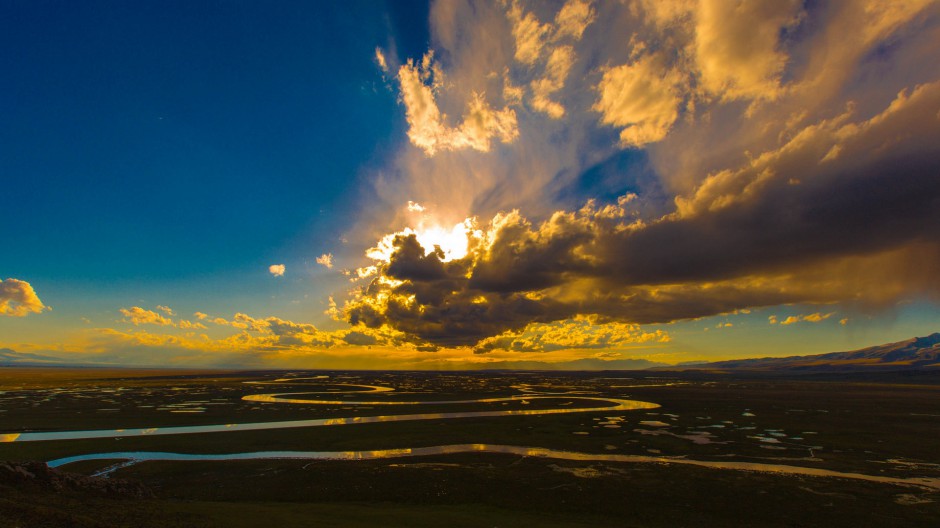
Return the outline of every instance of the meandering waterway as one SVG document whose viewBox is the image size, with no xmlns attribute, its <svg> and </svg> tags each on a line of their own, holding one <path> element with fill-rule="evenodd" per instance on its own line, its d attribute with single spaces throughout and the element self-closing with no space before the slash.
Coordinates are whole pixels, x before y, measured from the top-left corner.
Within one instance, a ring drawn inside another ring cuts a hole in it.
<svg viewBox="0 0 940 528">
<path fill-rule="evenodd" d="M 25 442 L 161 435 L 195 434 L 410 421 L 512 416 L 522 416 L 638 410 L 659 408 L 656 403 L 580 394 L 550 393 L 534 393 L 529 389 L 525 395 L 467 400 L 405 401 L 388 400 L 366 401 L 305 399 L 296 396 L 318 394 L 389 392 L 395 390 L 388 387 L 333 383 L 331 387 L 342 386 L 342 390 L 257 394 L 242 396 L 243 401 L 313 405 L 374 406 L 394 405 L 405 406 L 476 404 L 520 402 L 535 400 L 579 400 L 599 403 L 588 407 L 562 407 L 542 409 L 519 409 L 356 416 L 302 420 L 100 430 L 31 432 L 0 434 L 0 442 Z M 785 475 L 839 478 L 921 488 L 935 491 L 940 490 L 940 479 L 925 477 L 889 477 L 790 465 L 727 461 L 707 461 L 676 457 L 573 452 L 537 447 L 490 444 L 457 444 L 414 448 L 362 451 L 268 451 L 220 454 L 197 454 L 141 451 L 94 453 L 72 456 L 49 461 L 50 468 L 87 460 L 120 460 L 125 462 L 113 466 L 108 472 L 143 461 L 225 461 L 271 459 L 346 460 L 369 460 L 448 455 L 464 453 L 492 453 L 575 461 L 622 463 L 651 463 L 694 466 L 723 470 L 754 471 Z M 301 378 L 286 378 L 271 381 L 249 382 L 255 384 L 295 383 Z"/>
<path fill-rule="evenodd" d="M 197 454 L 154 452 L 120 452 L 88 454 L 62 458 L 48 462 L 49 467 L 57 467 L 81 461 L 98 460 L 126 460 L 134 463 L 146 461 L 232 461 L 270 459 L 341 460 L 371 460 L 458 454 L 465 453 L 494 453 L 562 460 L 621 463 L 652 463 L 695 466 L 716 469 L 763 472 L 783 475 L 839 478 L 922 488 L 932 490 L 940 490 L 940 479 L 924 477 L 903 478 L 835 471 L 818 468 L 772 464 L 728 461 L 705 461 L 676 457 L 589 453 L 565 451 L 545 448 L 494 444 L 458 444 L 452 445 L 365 451 L 271 451 L 219 454 Z M 122 464 L 116 467 L 125 467 L 129 464 Z"/>
</svg>

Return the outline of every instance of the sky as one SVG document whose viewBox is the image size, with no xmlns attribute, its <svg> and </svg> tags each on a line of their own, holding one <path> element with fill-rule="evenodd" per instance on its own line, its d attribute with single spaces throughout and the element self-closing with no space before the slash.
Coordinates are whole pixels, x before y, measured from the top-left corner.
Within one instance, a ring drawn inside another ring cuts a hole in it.
<svg viewBox="0 0 940 528">
<path fill-rule="evenodd" d="M 370 369 L 617 368 L 849 350 L 940 332 L 940 2 L 927 0 L 838 2 L 783 0 L 565 1 L 137 2 L 0 1 L 0 361 L 182 367 Z"/>
</svg>

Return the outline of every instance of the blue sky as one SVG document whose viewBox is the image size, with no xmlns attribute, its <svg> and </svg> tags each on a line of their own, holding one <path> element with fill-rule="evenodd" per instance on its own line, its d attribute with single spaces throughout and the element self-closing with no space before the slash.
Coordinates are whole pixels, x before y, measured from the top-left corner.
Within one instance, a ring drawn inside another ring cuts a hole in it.
<svg viewBox="0 0 940 528">
<path fill-rule="evenodd" d="M 5 247 L 0 264 L 7 275 L 46 284 L 44 295 L 61 313 L 114 312 L 115 305 L 147 299 L 165 303 L 213 299 L 220 290 L 250 305 L 275 293 L 266 270 L 268 261 L 289 261 L 299 267 L 336 244 L 346 222 L 345 212 L 356 206 L 362 167 L 381 159 L 399 140 L 403 124 L 395 93 L 383 84 L 372 58 L 375 47 L 393 40 L 401 47 L 421 54 L 427 45 L 427 5 L 415 2 L 322 4 L 298 2 L 268 6 L 253 2 L 216 3 L 33 2 L 5 4 L 1 39 L 7 79 L 2 86 L 4 185 L 9 198 L 0 212 Z M 229 299 L 203 307 L 222 309 Z"/>
<path fill-rule="evenodd" d="M 396 17 L 376 2 L 314 5 L 304 2 L 268 6 L 250 2 L 216 4 L 31 2 L 6 5 L 2 35 L 7 80 L 3 86 L 3 135 L 5 186 L 12 199 L 1 211 L 3 224 L 13 226 L 29 218 L 29 230 L 12 229 L 4 234 L 17 256 L 2 263 L 9 274 L 82 281 L 147 281 L 223 273 L 282 255 L 294 239 L 311 235 L 327 248 L 345 219 L 338 213 L 353 202 L 360 168 L 392 145 L 402 122 L 393 93 L 381 85 L 372 57 L 374 47 L 396 36 L 395 19 L 425 18 L 420 9 Z M 419 53 L 427 35 L 418 36 Z"/>
<path fill-rule="evenodd" d="M 8 279 L 0 323 L 0 346 L 106 363 L 425 367 L 530 359 L 549 362 L 588 358 L 666 361 L 829 351 L 900 339 L 937 330 L 937 234 L 933 228 L 938 125 L 923 116 L 935 111 L 940 70 L 929 61 L 938 41 L 937 5 L 918 1 L 894 10 L 789 1 L 730 14 L 708 1 L 619 6 L 574 0 L 566 2 L 275 2 L 8 2 L 0 5 L 0 173 L 4 195 L 0 209 L 0 280 Z M 865 30 L 844 42 L 834 38 L 852 21 Z M 565 342 L 548 340 L 573 328 L 585 334 Z M 422 252 L 407 254 L 405 239 L 412 234 Z M 269 272 L 270 265 L 285 265 L 281 277 Z"/>
</svg>

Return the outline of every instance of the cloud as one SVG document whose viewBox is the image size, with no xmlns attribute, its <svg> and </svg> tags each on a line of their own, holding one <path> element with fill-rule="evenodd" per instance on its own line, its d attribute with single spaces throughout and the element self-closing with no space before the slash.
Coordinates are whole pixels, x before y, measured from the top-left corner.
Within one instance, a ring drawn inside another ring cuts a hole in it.
<svg viewBox="0 0 940 528">
<path fill-rule="evenodd" d="M 208 315 L 204 313 L 200 312 L 196 312 L 192 315 L 198 319 L 200 320 L 204 320 L 208 318 Z"/>
<path fill-rule="evenodd" d="M 940 155 L 940 67 L 934 59 L 940 40 L 940 6 L 936 2 L 748 3 L 715 1 L 480 4 L 456 0 L 432 5 L 430 48 L 422 61 L 410 61 L 399 77 L 412 142 L 378 175 L 353 239 L 366 256 L 351 277 L 359 288 L 332 312 L 359 326 L 393 328 L 406 340 L 429 350 L 514 342 L 529 329 L 587 318 L 595 324 L 657 324 L 784 304 L 844 305 L 863 312 L 888 309 L 903 300 L 940 300 Z M 450 121 L 445 113 L 465 115 L 475 97 L 487 113 L 513 111 L 512 141 L 502 141 L 492 129 L 479 135 L 487 141 L 455 143 L 466 121 Z M 420 212 L 401 207 L 409 201 L 423 205 Z"/>
<path fill-rule="evenodd" d="M 530 323 L 521 331 L 509 331 L 499 335 L 481 340 L 473 349 L 477 354 L 490 352 L 499 349 L 520 352 L 552 352 L 560 350 L 613 349 L 644 343 L 665 343 L 670 341 L 669 334 L 661 330 L 645 332 L 637 325 L 614 322 L 604 322 L 595 317 L 577 316 L 571 319 L 549 323 Z"/>
<path fill-rule="evenodd" d="M 781 48 L 781 35 L 800 21 L 801 2 L 794 0 L 782 0 L 770 2 L 731 2 L 724 0 L 703 0 L 696 11 L 695 46 L 695 55 L 703 86 L 708 92 L 730 99 L 743 97 L 752 98 L 775 98 L 780 90 L 781 76 L 788 58 Z"/>
<path fill-rule="evenodd" d="M 817 323 L 829 318 L 835 314 L 834 312 L 824 314 L 817 312 L 813 314 L 790 316 L 778 323 L 785 326 L 801 322 Z M 776 317 L 771 316 L 770 324 L 777 324 Z M 843 319 L 843 321 L 847 321 L 847 319 Z"/>
<path fill-rule="evenodd" d="M 591 358 L 582 361 L 582 355 L 556 352 L 550 358 L 541 353 L 535 362 L 528 353 L 496 350 L 480 355 L 469 354 L 465 351 L 439 349 L 429 346 L 391 345 L 383 337 L 369 331 L 347 330 L 330 333 L 331 338 L 324 344 L 309 336 L 309 326 L 298 323 L 286 322 L 288 327 L 295 325 L 308 328 L 276 336 L 271 332 L 240 331 L 220 339 L 190 332 L 183 336 L 142 330 L 122 331 L 109 328 L 85 329 L 67 342 L 50 347 L 32 346 L 33 352 L 14 352 L 8 349 L 0 349 L 0 363 L 6 350 L 9 362 L 36 361 L 104 366 L 123 365 L 153 366 L 247 368 L 321 368 L 344 369 L 407 368 L 412 369 L 527 368 L 558 369 L 645 368 L 656 364 L 644 359 L 629 359 L 620 355 L 593 353 Z M 429 349 L 435 349 L 437 353 L 429 354 Z"/>
<path fill-rule="evenodd" d="M 577 40 L 581 39 L 582 35 L 587 27 L 593 22 L 596 14 L 591 1 L 583 0 L 569 0 L 563 6 L 556 16 L 555 21 L 556 30 L 554 38 L 558 39 L 567 37 Z"/>
<path fill-rule="evenodd" d="M 129 322 L 135 325 L 145 324 L 149 324 L 167 326 L 176 326 L 172 320 L 154 311 L 147 310 L 137 306 L 129 308 L 122 308 L 118 311 L 125 317 L 125 321 Z"/>
<path fill-rule="evenodd" d="M 681 77 L 674 71 L 665 70 L 655 55 L 647 55 L 630 64 L 622 65 L 606 71 L 598 87 L 599 97 L 593 109 L 601 113 L 601 123 L 622 128 L 620 138 L 623 145 L 637 147 L 663 139 L 679 116 L 680 94 L 678 86 L 682 81 Z"/>
<path fill-rule="evenodd" d="M 212 320 L 215 324 L 235 329 L 236 333 L 220 338 L 209 338 L 206 334 L 197 335 L 188 332 L 185 336 L 144 332 L 126 333 L 110 329 L 98 329 L 97 335 L 119 336 L 124 341 L 134 341 L 138 346 L 180 348 L 201 353 L 225 353 L 234 361 L 236 355 L 287 353 L 301 355 L 335 348 L 348 350 L 350 346 L 372 346 L 395 347 L 405 350 L 415 348 L 403 339 L 401 333 L 387 327 L 371 328 L 359 327 L 329 331 L 321 330 L 311 324 L 295 322 L 275 317 L 256 318 L 238 311 L 229 319 L 219 317 Z M 154 312 L 136 308 L 120 310 L 136 324 L 155 324 L 169 326 L 173 323 Z M 203 324 L 182 320 L 178 327 L 187 330 L 207 329 Z M 91 352 L 97 350 L 94 344 L 84 343 L 82 349 Z"/>
<path fill-rule="evenodd" d="M 535 110 L 546 114 L 553 119 L 561 119 L 565 114 L 565 107 L 551 96 L 557 92 L 561 91 L 576 59 L 575 49 L 571 44 L 580 40 L 585 30 L 594 21 L 595 11 L 590 1 L 568 0 L 557 13 L 554 23 L 541 23 L 533 12 L 523 12 L 521 3 L 517 1 L 512 3 L 506 15 L 512 26 L 512 33 L 515 43 L 515 60 L 531 68 L 541 65 L 543 69 L 541 76 L 531 81 L 531 107 Z M 510 79 L 505 79 L 504 96 L 509 102 L 520 103 L 524 95 L 522 88 L 513 86 Z"/>
<path fill-rule="evenodd" d="M 448 127 L 447 116 L 441 112 L 435 99 L 435 92 L 443 83 L 443 74 L 434 63 L 433 54 L 428 53 L 419 65 L 411 61 L 400 67 L 398 76 L 402 100 L 406 108 L 406 116 L 409 127 L 407 134 L 412 143 L 430 156 L 440 151 L 464 149 L 468 148 L 484 152 L 488 151 L 494 139 L 507 143 L 513 141 L 518 136 L 516 113 L 509 107 L 494 111 L 479 92 L 470 96 L 461 124 L 456 127 Z"/>
<path fill-rule="evenodd" d="M 422 246 L 417 233 L 406 231 L 394 236 L 387 252 L 371 253 L 379 276 L 346 306 L 347 320 L 368 326 L 387 325 L 419 339 L 443 346 L 475 345 L 485 339 L 535 323 L 548 323 L 588 313 L 632 324 L 662 323 L 784 303 L 854 302 L 885 306 L 911 296 L 940 296 L 940 181 L 935 177 L 940 168 L 934 145 L 940 144 L 940 81 L 900 93 L 884 110 L 868 119 L 851 121 L 848 114 L 808 126 L 777 149 L 753 157 L 741 169 L 715 172 L 687 195 L 675 197 L 676 211 L 646 221 L 631 215 L 632 201 L 603 206 L 590 204 L 575 212 L 558 211 L 542 223 L 532 223 L 517 211 L 497 215 L 486 224 L 467 229 L 467 256 L 449 260 L 441 250 Z M 835 161 L 821 161 L 835 143 L 848 155 Z M 885 137 L 894 145 L 884 149 Z M 794 177 L 806 183 L 792 185 Z"/>
<path fill-rule="evenodd" d="M 275 277 L 279 277 L 285 275 L 286 268 L 284 264 L 273 264 L 268 267 L 268 271 Z"/>
<path fill-rule="evenodd" d="M 381 48 L 377 47 L 375 49 L 375 57 L 376 63 L 380 68 L 383 72 L 388 73 L 389 69 L 388 63 L 385 54 Z"/>
<path fill-rule="evenodd" d="M 333 269 L 333 255 L 329 253 L 320 256 L 315 259 L 317 263 L 324 266 L 329 269 Z"/>
<path fill-rule="evenodd" d="M 533 12 L 524 13 L 520 1 L 513 1 L 507 14 L 512 24 L 512 33 L 515 43 L 515 59 L 524 64 L 530 65 L 534 64 L 542 53 L 543 47 L 552 29 L 551 25 L 541 23 Z"/>
<path fill-rule="evenodd" d="M 176 315 L 170 307 L 161 305 L 156 305 L 155 309 L 165 313 L 166 315 L 171 316 Z"/>
<path fill-rule="evenodd" d="M 551 96 L 562 89 L 574 61 L 574 52 L 571 46 L 559 46 L 552 51 L 547 62 L 545 76 L 532 82 L 532 108 L 545 113 L 556 120 L 564 117 L 565 109 L 561 104 L 552 100 Z"/>
<path fill-rule="evenodd" d="M 33 313 L 40 313 L 51 308 L 44 305 L 39 298 L 32 287 L 28 282 L 12 278 L 4 280 L 0 280 L 0 315 L 4 316 L 23 317 Z"/>
</svg>

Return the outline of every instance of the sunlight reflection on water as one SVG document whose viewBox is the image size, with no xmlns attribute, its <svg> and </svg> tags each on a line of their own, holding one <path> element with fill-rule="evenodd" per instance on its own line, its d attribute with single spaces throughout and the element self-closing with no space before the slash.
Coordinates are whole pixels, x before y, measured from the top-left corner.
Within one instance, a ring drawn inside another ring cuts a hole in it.
<svg viewBox="0 0 940 528">
<path fill-rule="evenodd" d="M 147 435 L 167 435 L 259 430 L 392 422 L 487 417 L 580 413 L 598 411 L 620 411 L 659 408 L 658 404 L 647 402 L 609 398 L 578 396 L 578 399 L 602 402 L 608 405 L 581 408 L 517 409 L 482 411 L 450 412 L 371 416 L 361 416 L 285 421 L 165 427 L 161 428 L 135 428 L 100 430 L 36 432 L 0 435 L 0 442 L 21 442 L 124 437 Z M 315 404 L 335 405 L 339 403 L 357 405 L 385 405 L 391 402 L 300 400 L 294 401 L 276 394 L 246 395 L 248 401 Z M 450 401 L 394 402 L 399 405 L 431 405 L 484 403 L 521 401 L 521 397 L 513 397 Z M 561 399 L 557 396 L 538 396 L 526 395 L 526 400 L 547 399 Z"/>
<path fill-rule="evenodd" d="M 282 459 L 336 460 L 369 460 L 456 454 L 478 452 L 494 453 L 561 460 L 624 463 L 654 463 L 686 465 L 717 469 L 761 472 L 788 475 L 840 478 L 940 490 L 940 479 L 923 477 L 903 478 L 869 475 L 807 467 L 745 462 L 717 461 L 702 461 L 683 458 L 635 455 L 582 453 L 535 447 L 489 444 L 458 444 L 452 445 L 365 451 L 273 451 L 221 454 L 196 454 L 153 452 L 122 452 L 87 454 L 63 458 L 48 462 L 49 467 L 57 467 L 81 461 L 96 460 L 127 460 L 135 462 L 154 461 L 220 461 Z"/>
</svg>

